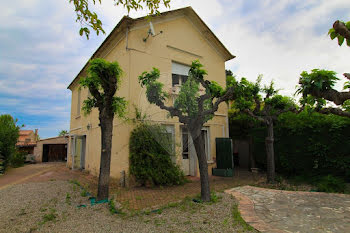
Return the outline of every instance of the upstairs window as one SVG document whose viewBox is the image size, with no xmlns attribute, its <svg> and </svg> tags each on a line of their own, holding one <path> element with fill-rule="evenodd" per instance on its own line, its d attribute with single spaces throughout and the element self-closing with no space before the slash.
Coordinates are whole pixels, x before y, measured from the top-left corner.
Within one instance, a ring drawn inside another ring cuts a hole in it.
<svg viewBox="0 0 350 233">
<path fill-rule="evenodd" d="M 174 62 L 172 62 L 172 87 L 181 85 L 187 81 L 188 77 L 188 73 L 190 69 L 190 66 L 189 66 Z"/>
<path fill-rule="evenodd" d="M 80 101 L 81 103 L 81 90 L 82 89 L 78 88 L 78 92 L 77 95 L 78 93 L 77 98 L 77 116 L 80 116 L 81 107 L 80 103 L 81 105 Z"/>
</svg>

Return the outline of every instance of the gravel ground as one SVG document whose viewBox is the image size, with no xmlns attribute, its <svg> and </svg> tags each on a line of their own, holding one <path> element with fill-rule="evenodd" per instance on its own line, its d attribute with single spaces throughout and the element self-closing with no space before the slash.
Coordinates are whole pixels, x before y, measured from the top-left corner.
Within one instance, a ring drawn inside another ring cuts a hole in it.
<svg viewBox="0 0 350 233">
<path fill-rule="evenodd" d="M 109 212 L 107 204 L 101 204 L 93 206 L 87 205 L 87 208 L 76 208 L 81 204 L 89 204 L 88 197 L 81 197 L 81 191 L 79 187 L 66 181 L 50 181 L 41 183 L 31 183 L 15 185 L 0 191 L 0 232 L 252 232 L 240 221 L 236 221 L 233 217 L 234 207 L 236 204 L 235 200 L 229 195 L 220 193 L 218 202 L 211 204 L 199 204 L 188 200 L 170 207 L 165 208 L 157 213 L 141 212 L 131 214 L 115 214 L 113 215 Z"/>
</svg>

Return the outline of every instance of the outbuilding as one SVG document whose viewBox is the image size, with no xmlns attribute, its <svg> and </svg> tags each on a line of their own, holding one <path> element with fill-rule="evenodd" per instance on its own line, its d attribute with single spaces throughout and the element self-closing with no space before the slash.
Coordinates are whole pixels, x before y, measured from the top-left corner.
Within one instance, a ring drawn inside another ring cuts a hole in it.
<svg viewBox="0 0 350 233">
<path fill-rule="evenodd" d="M 49 162 L 62 161 L 66 161 L 67 159 L 67 154 L 68 136 L 58 136 L 60 137 L 56 137 L 44 139 L 37 141 L 37 145 L 34 149 L 34 153 L 35 161 L 38 162 Z"/>
</svg>

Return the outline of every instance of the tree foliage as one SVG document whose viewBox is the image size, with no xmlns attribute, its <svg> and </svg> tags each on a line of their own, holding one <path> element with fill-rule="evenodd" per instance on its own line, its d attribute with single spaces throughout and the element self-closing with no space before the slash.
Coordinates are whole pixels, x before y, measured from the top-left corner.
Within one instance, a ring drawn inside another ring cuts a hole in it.
<svg viewBox="0 0 350 233">
<path fill-rule="evenodd" d="M 97 36 L 100 33 L 105 33 L 102 22 L 99 18 L 96 12 L 90 10 L 92 6 L 98 4 L 102 4 L 102 0 L 91 0 L 93 1 L 85 0 L 69 0 L 69 3 L 73 3 L 76 16 L 76 22 L 80 22 L 80 28 L 79 35 L 85 35 L 89 40 L 90 30 L 91 29 L 96 32 Z M 166 7 L 170 7 L 170 0 L 113 0 L 116 6 L 121 5 L 128 10 L 128 14 L 132 10 L 136 10 L 144 9 L 148 10 L 150 15 L 159 13 L 159 8 L 162 4 Z"/>
<path fill-rule="evenodd" d="M 340 92 L 334 89 L 335 82 L 339 80 L 336 76 L 336 72 L 327 70 L 313 69 L 310 73 L 303 71 L 300 76 L 299 81 L 299 85 L 297 89 L 296 94 L 302 94 L 301 104 L 309 108 L 313 108 L 317 111 L 321 113 L 331 113 L 342 116 L 350 117 L 350 115 L 347 111 L 349 108 L 350 92 L 348 91 L 342 91 Z M 335 104 L 341 107 L 336 108 L 334 107 L 326 107 L 327 101 L 331 101 Z M 344 89 L 349 89 L 349 82 L 345 82 Z M 346 72 L 344 75 L 348 79 L 350 76 Z"/>
<path fill-rule="evenodd" d="M 19 131 L 20 127 L 16 125 L 17 121 L 11 115 L 5 114 L 4 115 L 0 115 L 0 174 L 4 172 L 5 169 L 9 162 L 10 158 L 14 156 L 16 152 L 16 150 L 15 146 L 19 136 Z"/>
<path fill-rule="evenodd" d="M 61 130 L 58 135 L 59 136 L 65 136 L 66 135 L 70 133 L 66 130 Z"/>
<path fill-rule="evenodd" d="M 149 102 L 155 104 L 162 109 L 168 111 L 171 117 L 177 117 L 181 123 L 185 124 L 192 137 L 199 163 L 201 183 L 201 197 L 203 201 L 210 201 L 210 193 L 207 162 L 205 154 L 203 139 L 200 137 L 203 124 L 213 117 L 215 112 L 218 110 L 219 104 L 233 98 L 234 90 L 233 88 L 229 86 L 224 90 L 215 82 L 203 79 L 207 72 L 203 69 L 203 65 L 197 60 L 192 62 L 187 81 L 182 85 L 179 94 L 176 99 L 173 106 L 166 106 L 165 101 L 170 97 L 163 89 L 163 84 L 158 81 L 160 74 L 159 70 L 155 68 L 149 72 L 144 72 L 139 77 L 139 82 L 142 87 L 147 87 L 146 95 Z M 204 92 L 200 92 L 200 87 L 204 88 Z"/>
<path fill-rule="evenodd" d="M 339 47 L 340 46 L 346 41 L 347 46 L 349 46 L 350 48 L 350 21 L 346 22 L 346 23 L 342 21 L 337 20 L 333 25 L 333 28 L 330 29 L 328 33 L 330 37 L 333 41 L 333 39 L 337 38 L 338 42 Z"/>
</svg>

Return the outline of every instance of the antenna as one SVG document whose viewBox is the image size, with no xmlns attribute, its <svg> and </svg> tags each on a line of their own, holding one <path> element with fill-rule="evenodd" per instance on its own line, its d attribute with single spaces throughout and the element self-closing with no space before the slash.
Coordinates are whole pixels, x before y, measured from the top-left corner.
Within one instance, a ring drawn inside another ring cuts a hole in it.
<svg viewBox="0 0 350 233">
<path fill-rule="evenodd" d="M 162 31 L 161 31 L 157 34 L 156 35 L 154 27 L 151 21 L 149 23 L 150 27 L 148 31 L 148 34 L 146 38 L 143 38 L 143 41 L 146 42 L 150 35 L 153 37 L 154 37 L 164 32 Z"/>
<path fill-rule="evenodd" d="M 155 33 L 154 27 L 152 23 L 153 22 L 149 22 L 150 26 L 149 33 L 153 36 L 157 35 Z"/>
</svg>

